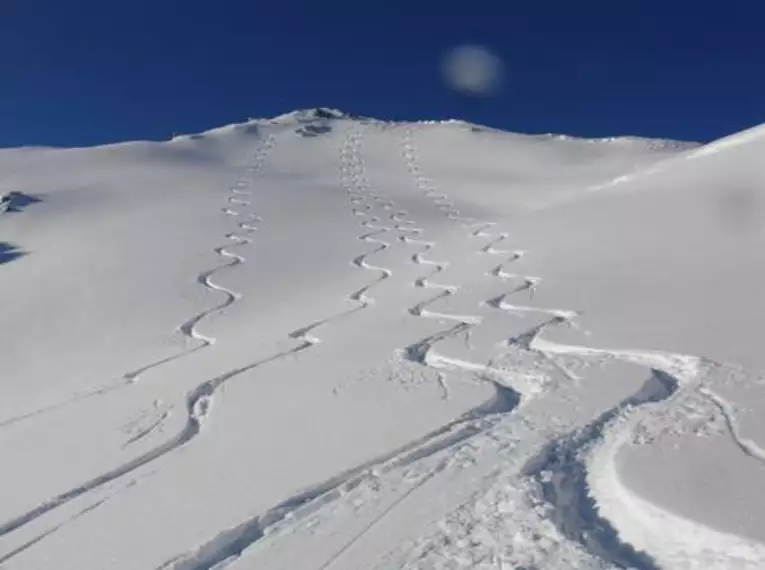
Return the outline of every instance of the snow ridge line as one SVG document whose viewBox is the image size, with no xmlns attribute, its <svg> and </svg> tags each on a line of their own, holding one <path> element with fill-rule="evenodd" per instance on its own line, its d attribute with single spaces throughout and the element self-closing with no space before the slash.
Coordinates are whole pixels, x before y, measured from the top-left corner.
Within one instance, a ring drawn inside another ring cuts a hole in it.
<svg viewBox="0 0 765 570">
<path fill-rule="evenodd" d="M 84 392 L 62 401 L 10 418 L 0 420 L 0 429 L 68 406 L 90 398 L 106 394 L 134 384 L 147 372 L 169 363 L 186 357 L 213 344 L 216 339 L 202 335 L 196 331 L 196 326 L 205 318 L 215 313 L 219 313 L 239 299 L 238 293 L 223 288 L 211 281 L 212 275 L 223 269 L 233 267 L 242 263 L 244 258 L 231 252 L 225 247 L 215 247 L 214 252 L 221 257 L 231 259 L 227 264 L 202 272 L 197 277 L 195 281 L 209 290 L 224 292 L 227 297 L 223 303 L 199 313 L 177 327 L 174 331 L 189 339 L 198 341 L 198 344 L 177 354 L 154 361 L 124 373 L 120 378 L 96 389 Z M 250 195 L 244 189 L 251 184 L 253 178 L 261 169 L 275 143 L 275 137 L 269 134 L 252 153 L 252 162 L 248 169 L 250 180 L 241 177 L 230 189 L 231 196 L 227 199 L 231 204 L 250 205 L 247 201 L 236 196 Z M 225 239 L 237 242 L 232 247 L 249 244 L 250 240 L 242 235 L 252 233 L 258 229 L 251 223 L 263 220 L 257 214 L 248 214 L 238 225 L 240 231 L 226 234 Z M 223 213 L 232 216 L 241 216 L 241 214 L 229 208 L 224 208 Z"/>
</svg>

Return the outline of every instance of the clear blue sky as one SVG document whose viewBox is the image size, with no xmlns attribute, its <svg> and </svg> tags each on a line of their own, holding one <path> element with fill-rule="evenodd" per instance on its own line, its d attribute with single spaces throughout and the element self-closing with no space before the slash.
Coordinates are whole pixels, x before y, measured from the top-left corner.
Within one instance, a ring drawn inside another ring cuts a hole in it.
<svg viewBox="0 0 765 570">
<path fill-rule="evenodd" d="M 329 106 L 368 116 L 407 119 L 455 117 L 516 131 L 568 133 L 589 136 L 627 134 L 707 140 L 765 121 L 765 8 L 759 0 L 577 0 L 184 0 L 0 0 L 0 147 L 33 144 L 80 145 L 130 139 L 163 139 L 173 132 L 193 132 L 255 116 L 270 116 L 296 108 Z M 438 69 L 443 55 L 451 46 L 473 42 L 492 48 L 507 65 L 507 80 L 501 93 L 488 99 L 463 96 L 445 87 Z"/>
</svg>

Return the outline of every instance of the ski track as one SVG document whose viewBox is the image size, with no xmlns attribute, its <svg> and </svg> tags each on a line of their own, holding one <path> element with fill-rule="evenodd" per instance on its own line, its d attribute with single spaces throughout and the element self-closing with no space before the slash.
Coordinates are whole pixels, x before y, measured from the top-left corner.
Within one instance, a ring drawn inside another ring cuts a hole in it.
<svg viewBox="0 0 765 570">
<path fill-rule="evenodd" d="M 341 500 L 343 496 L 357 487 L 394 470 L 400 469 L 419 461 L 445 451 L 485 431 L 501 417 L 517 407 L 521 398 L 514 390 L 495 383 L 496 394 L 494 398 L 485 404 L 470 411 L 459 418 L 404 446 L 367 462 L 297 494 L 283 501 L 261 515 L 256 515 L 233 528 L 225 530 L 187 554 L 176 557 L 161 566 L 159 570 L 210 570 L 220 563 L 240 557 L 244 551 L 266 535 L 272 536 L 287 524 L 293 524 L 332 502 Z"/>
<path fill-rule="evenodd" d="M 411 257 L 411 262 L 431 268 L 428 273 L 416 279 L 412 286 L 439 291 L 436 295 L 407 309 L 412 316 L 455 321 L 454 325 L 403 349 L 406 359 L 435 370 L 445 398 L 450 397 L 445 373 L 458 368 L 494 385 L 496 398 L 417 440 L 290 497 L 264 513 L 253 516 L 161 566 L 159 570 L 212 570 L 236 559 L 266 535 L 275 535 L 367 482 L 439 454 L 447 456 L 410 489 L 385 509 L 319 568 L 327 570 L 370 529 L 449 464 L 447 454 L 457 446 L 478 435 L 491 433 L 512 417 L 526 395 L 499 381 L 493 362 L 482 364 L 464 362 L 436 354 L 433 348 L 440 341 L 463 334 L 468 338 L 471 329 L 481 325 L 480 315 L 453 315 L 434 312 L 427 307 L 459 291 L 457 286 L 429 281 L 447 268 L 448 261 L 435 261 L 425 257 L 437 244 L 426 240 L 403 212 L 392 212 L 394 203 L 372 189 L 367 181 L 360 149 L 362 134 L 355 130 L 350 133 L 341 151 L 341 181 L 347 192 L 352 215 L 362 218 L 359 240 L 374 247 L 350 260 L 358 268 L 377 274 L 373 281 L 348 297 L 357 307 L 302 327 L 288 335 L 301 344 L 202 383 L 186 396 L 187 425 L 174 439 L 117 468 L 52 499 L 30 511 L 0 525 L 0 538 L 79 496 L 118 479 L 188 443 L 201 432 L 217 389 L 231 378 L 268 363 L 309 348 L 321 341 L 311 333 L 321 326 L 374 304 L 369 291 L 392 275 L 390 270 L 370 263 L 370 258 L 391 248 L 393 243 L 382 238 L 397 230 L 401 242 L 422 246 L 422 250 Z M 731 405 L 704 385 L 705 370 L 722 365 L 700 357 L 655 351 L 602 349 L 554 343 L 543 338 L 545 331 L 558 326 L 575 326 L 579 312 L 565 309 L 546 309 L 509 301 L 521 294 L 532 296 L 542 279 L 508 271 L 508 266 L 525 256 L 525 251 L 499 249 L 510 235 L 495 231 L 495 223 L 462 217 L 454 202 L 438 191 L 432 181 L 421 173 L 410 125 L 404 132 L 404 157 L 418 187 L 448 219 L 462 223 L 471 230 L 467 237 L 487 240 L 476 253 L 501 257 L 505 260 L 488 273 L 488 277 L 522 282 L 506 293 L 483 301 L 484 306 L 512 315 L 533 312 L 549 315 L 549 320 L 505 342 L 506 348 L 530 352 L 553 364 L 571 380 L 576 379 L 559 364 L 556 357 L 623 362 L 644 367 L 651 374 L 642 389 L 572 433 L 559 434 L 525 460 L 514 477 L 518 485 L 538 493 L 550 509 L 546 515 L 564 537 L 598 561 L 620 569 L 659 570 L 663 567 L 650 555 L 621 540 L 617 527 L 600 515 L 588 481 L 588 459 L 606 440 L 617 441 L 643 419 L 662 416 L 687 397 L 702 397 L 718 410 L 734 443 L 749 457 L 765 463 L 765 450 L 741 435 Z M 210 280 L 218 271 L 241 264 L 245 258 L 228 249 L 251 242 L 246 235 L 255 230 L 259 217 L 252 215 L 239 222 L 240 231 L 225 236 L 236 244 L 214 249 L 227 263 L 199 274 L 197 281 L 208 289 L 225 294 L 224 302 L 195 316 L 178 328 L 181 334 L 200 343 L 184 353 L 145 366 L 121 377 L 124 383 L 132 383 L 142 373 L 212 344 L 215 340 L 196 331 L 201 320 L 234 304 L 241 295 Z M 231 191 L 231 207 L 249 207 L 241 181 Z M 1 563 L 25 550 L 59 529 L 64 522 L 1 558 Z M 63 403 L 0 423 L 0 427 L 60 407 Z M 390 225 L 374 214 L 377 207 L 385 210 Z M 79 512 L 74 519 L 100 506 L 107 498 Z M 115 388 L 111 387 L 70 400 L 75 401 Z M 226 207 L 226 215 L 241 216 L 239 212 Z M 470 503 L 459 508 L 470 510 Z"/>
<path fill-rule="evenodd" d="M 189 442 L 199 434 L 211 407 L 214 392 L 228 380 L 245 372 L 302 350 L 303 345 L 293 349 L 280 352 L 264 359 L 222 374 L 199 385 L 186 396 L 186 409 L 187 421 L 181 432 L 172 439 L 121 465 L 81 484 L 42 503 L 29 511 L 0 524 L 0 538 L 87 493 L 114 481 L 147 465 Z M 239 294 L 211 282 L 211 276 L 221 269 L 238 265 L 244 261 L 244 257 L 233 253 L 222 247 L 213 250 L 221 256 L 230 259 L 230 263 L 202 272 L 196 280 L 209 289 L 226 293 L 226 299 L 223 303 L 199 313 L 178 328 L 186 337 L 201 341 L 197 346 L 185 352 L 152 364 L 124 375 L 122 384 L 86 395 L 56 406 L 51 406 L 48 410 L 57 409 L 70 403 L 133 383 L 139 374 L 147 370 L 186 356 L 196 351 L 211 345 L 216 339 L 199 334 L 195 328 L 202 319 L 231 305 L 239 298 Z M 253 213 L 238 224 L 242 231 L 227 234 L 226 238 L 243 246 L 251 241 L 244 236 L 258 229 L 250 224 L 261 218 Z M 272 135 L 255 151 L 253 163 L 248 169 L 252 175 L 259 172 L 275 141 Z M 230 203 L 249 206 L 249 201 L 240 197 L 250 194 L 244 190 L 248 183 L 241 179 L 231 189 Z M 241 216 L 238 212 L 231 210 L 226 215 Z M 37 412 L 24 417 L 33 417 L 44 412 Z"/>
<path fill-rule="evenodd" d="M 199 385 L 186 395 L 186 425 L 175 437 L 122 465 L 52 498 L 29 511 L 0 524 L 0 538 L 47 514 L 57 508 L 91 491 L 101 487 L 153 462 L 188 443 L 200 434 L 211 409 L 215 392 L 232 378 L 288 356 L 297 354 L 313 346 L 320 341 L 309 333 L 324 324 L 368 306 L 373 301 L 365 294 L 369 289 L 391 275 L 388 270 L 374 268 L 361 263 L 376 250 L 356 258 L 360 267 L 382 272 L 380 277 L 361 291 L 351 294 L 350 298 L 361 303 L 357 308 L 298 329 L 289 335 L 301 343 L 297 346 L 277 353 L 239 368 L 228 371 Z M 196 280 L 212 289 L 227 293 L 227 300 L 218 306 L 198 314 L 181 326 L 182 331 L 188 336 L 203 342 L 193 351 L 210 344 L 213 340 L 198 333 L 194 328 L 203 318 L 232 304 L 237 300 L 238 294 L 213 283 L 209 278 L 220 269 L 242 263 L 245 258 L 221 248 L 216 248 L 217 253 L 232 260 L 226 265 L 202 272 Z M 363 182 L 363 166 L 358 152 L 359 135 L 353 132 L 349 138 L 351 146 L 347 166 L 351 167 L 349 179 L 355 183 L 347 188 L 353 205 L 360 203 L 366 198 L 381 203 L 384 208 L 390 208 L 392 204 L 365 189 Z M 248 201 L 238 197 L 247 194 L 238 183 L 233 189 L 229 202 L 233 199 L 241 205 Z M 247 234 L 256 229 L 248 223 L 260 218 L 252 214 L 239 225 Z M 239 244 L 249 243 L 247 238 L 237 233 L 226 236 Z M 266 155 L 260 155 L 264 158 L 250 169 L 254 172 L 258 171 Z M 366 242 L 372 240 L 366 231 L 359 239 Z M 366 229 L 373 227 L 366 219 L 361 225 Z M 226 209 L 227 215 L 240 215 L 232 210 Z M 380 242 L 389 247 L 388 242 Z M 341 182 L 346 180 L 341 175 Z"/>
<path fill-rule="evenodd" d="M 196 345 L 179 353 L 141 366 L 125 373 L 115 382 L 110 382 L 99 388 L 79 394 L 57 403 L 40 408 L 36 410 L 0 421 L 0 428 L 8 426 L 52 412 L 93 397 L 100 396 L 126 387 L 138 382 L 141 376 L 150 371 L 191 355 L 214 344 L 216 339 L 197 332 L 197 326 L 207 317 L 221 312 L 240 299 L 240 294 L 214 283 L 211 278 L 221 270 L 232 268 L 244 262 L 245 258 L 228 250 L 232 247 L 243 246 L 252 242 L 246 236 L 258 230 L 252 223 L 262 221 L 261 217 L 254 213 L 245 215 L 230 208 L 223 208 L 224 215 L 242 218 L 238 223 L 239 231 L 227 234 L 225 238 L 236 243 L 227 247 L 216 247 L 213 251 L 229 262 L 205 271 L 197 275 L 196 282 L 212 292 L 219 292 L 225 295 L 224 301 L 195 315 L 177 327 L 176 332 L 191 341 L 195 341 Z M 229 204 L 246 207 L 251 204 L 245 197 L 251 194 L 246 189 L 252 182 L 253 177 L 261 170 L 275 143 L 275 136 L 269 135 L 258 146 L 253 153 L 251 165 L 247 168 L 248 176 L 240 178 L 230 189 Z"/>
<path fill-rule="evenodd" d="M 702 358 L 678 354 L 635 350 L 607 350 L 552 343 L 541 338 L 544 332 L 558 326 L 578 326 L 575 321 L 580 313 L 566 309 L 551 309 L 510 302 L 511 297 L 524 293 L 531 298 L 542 281 L 539 277 L 509 272 L 507 267 L 523 258 L 525 251 L 498 249 L 509 238 L 509 234 L 494 231 L 497 224 L 463 217 L 446 195 L 437 192 L 434 182 L 422 174 L 412 140 L 411 127 L 406 128 L 404 142 L 404 157 L 418 187 L 449 220 L 460 222 L 470 230 L 468 237 L 488 240 L 476 253 L 504 257 L 504 261 L 487 274 L 495 279 L 522 281 L 508 292 L 484 301 L 483 305 L 513 315 L 534 312 L 550 316 L 545 322 L 505 342 L 506 347 L 535 354 L 563 373 L 568 380 L 578 382 L 578 378 L 563 367 L 556 358 L 561 356 L 619 361 L 642 366 L 651 374 L 642 389 L 576 431 L 553 438 L 535 454 L 528 457 L 516 478 L 519 484 L 538 493 L 549 506 L 548 518 L 565 538 L 591 556 L 596 563 L 624 569 L 657 570 L 661 568 L 652 556 L 621 540 L 617 529 L 600 515 L 588 482 L 587 453 L 592 454 L 608 439 L 618 439 L 624 430 L 630 430 L 643 418 L 661 416 L 689 395 L 697 392 L 713 402 L 724 418 L 731 436 L 742 451 L 757 460 L 764 460 L 765 453 L 751 441 L 741 437 L 729 405 L 709 391 L 699 388 L 704 368 L 717 364 Z M 431 271 L 414 282 L 415 287 L 437 289 L 440 293 L 408 309 L 411 315 L 422 317 L 456 321 L 453 326 L 407 347 L 404 352 L 407 359 L 436 370 L 446 395 L 445 372 L 456 369 L 474 373 L 479 379 L 491 381 L 497 389 L 513 390 L 495 379 L 500 376 L 492 361 L 485 365 L 457 360 L 436 354 L 433 348 L 438 342 L 462 334 L 469 335 L 471 329 L 481 324 L 480 316 L 463 316 L 432 312 L 427 307 L 459 291 L 455 285 L 433 283 L 429 280 L 444 270 L 449 262 L 429 260 L 425 256 L 436 244 L 421 238 L 422 230 L 412 228 L 399 238 L 402 242 L 421 245 L 423 250 L 411 257 L 413 263 L 433 267 Z M 328 569 L 356 542 L 393 509 L 446 466 L 442 463 L 361 530 L 320 568 Z M 496 421 L 464 438 L 459 438 L 460 443 L 481 434 L 489 434 L 497 426 L 513 418 L 507 415 L 522 401 L 525 394 L 513 391 L 518 403 L 496 416 Z M 206 570 L 212 566 L 172 566 L 173 570 Z M 358 208 L 357 215 L 366 215 L 370 208 Z"/>
<path fill-rule="evenodd" d="M 117 490 L 81 509 L 72 516 L 37 535 L 6 554 L 0 556 L 0 567 L 15 557 L 37 545 L 69 524 L 74 522 L 99 508 L 129 489 L 137 485 L 141 480 L 154 474 L 155 473 L 148 473 L 142 477 L 132 480 L 121 488 Z"/>
<path fill-rule="evenodd" d="M 434 344 L 453 336 L 464 335 L 467 343 L 472 328 L 482 322 L 480 315 L 459 315 L 433 311 L 429 307 L 457 293 L 460 288 L 454 284 L 435 283 L 430 280 L 444 271 L 449 265 L 448 261 L 436 261 L 424 257 L 438 244 L 421 238 L 422 231 L 417 231 L 414 235 L 403 235 L 399 238 L 402 242 L 421 246 L 422 250 L 411 257 L 412 263 L 433 268 L 429 272 L 414 280 L 413 287 L 437 290 L 435 295 L 409 308 L 408 312 L 414 316 L 442 321 L 453 321 L 457 324 L 445 330 L 423 339 L 405 348 L 403 353 L 408 360 L 435 370 L 446 397 L 449 393 L 446 387 L 446 375 L 450 369 L 461 368 L 474 371 L 472 366 L 453 360 L 444 366 L 444 361 L 431 357 Z M 438 193 L 433 181 L 422 173 L 413 139 L 413 128 L 408 124 L 404 129 L 401 143 L 403 159 L 417 189 L 433 201 L 436 208 L 452 221 L 465 220 L 445 194 Z M 468 222 L 475 223 L 475 219 Z"/>
<path fill-rule="evenodd" d="M 472 230 L 468 237 L 488 239 L 478 253 L 505 257 L 504 261 L 488 273 L 494 278 L 523 282 L 509 292 L 485 301 L 483 305 L 512 314 L 535 312 L 549 315 L 549 320 L 506 342 L 506 346 L 537 354 L 573 381 L 579 380 L 561 365 L 554 356 L 569 356 L 615 360 L 642 366 L 651 371 L 651 378 L 643 389 L 583 428 L 554 440 L 525 466 L 522 472 L 526 479 L 534 483 L 552 508 L 552 520 L 564 537 L 581 547 L 596 559 L 623 569 L 654 570 L 660 568 L 650 556 L 621 541 L 617 530 L 606 520 L 599 516 L 587 482 L 587 465 L 583 458 L 585 451 L 597 448 L 606 437 L 616 438 L 611 432 L 632 428 L 617 420 L 626 415 L 641 417 L 661 414 L 699 387 L 704 369 L 717 364 L 705 359 L 686 355 L 635 350 L 606 350 L 555 344 L 542 339 L 542 334 L 554 326 L 577 326 L 575 320 L 580 314 L 574 310 L 542 308 L 508 301 L 512 297 L 525 292 L 530 298 L 542 281 L 539 277 L 509 272 L 506 267 L 525 256 L 524 250 L 499 250 L 498 246 L 509 239 L 509 234 L 493 231 L 496 224 L 462 217 L 446 195 L 437 192 L 435 184 L 421 172 L 410 125 L 404 136 L 404 155 L 419 187 L 449 219 L 461 222 Z M 409 359 L 435 368 L 448 369 L 455 367 L 492 377 L 493 362 L 485 366 L 457 361 L 432 353 L 433 346 L 440 341 L 480 325 L 480 320 L 456 319 L 459 324 L 407 348 Z M 759 461 L 765 460 L 765 451 L 739 434 L 732 409 L 725 401 L 706 389 L 700 388 L 699 392 L 718 408 L 736 445 L 747 455 Z M 444 270 L 445 263 L 424 261 L 435 268 L 432 273 L 418 281 L 417 286 L 428 286 L 427 278 Z M 438 286 L 444 289 L 432 302 L 454 293 L 455 289 L 449 286 Z M 415 308 L 414 314 L 423 314 L 427 302 Z M 433 247 L 433 243 L 421 242 L 427 251 Z M 413 261 L 423 263 L 420 253 Z M 417 238 L 401 238 L 412 242 Z"/>
<path fill-rule="evenodd" d="M 317 508 L 321 505 L 339 498 L 347 489 L 355 487 L 368 477 L 373 468 L 379 468 L 419 446 L 426 450 L 419 453 L 433 454 L 442 448 L 436 445 L 427 446 L 427 442 L 455 429 L 459 436 L 445 437 L 450 443 L 462 435 L 461 424 L 475 419 L 471 416 L 400 450 L 360 466 L 286 500 L 262 515 L 257 515 L 217 535 L 191 552 L 174 558 L 162 565 L 160 569 L 185 570 L 211 570 L 221 563 L 237 558 L 248 548 L 258 541 L 286 518 L 293 520 L 299 511 Z M 295 354 L 311 348 L 322 341 L 314 332 L 320 327 L 351 315 L 372 305 L 375 299 L 368 294 L 375 286 L 391 277 L 392 273 L 389 269 L 370 264 L 369 258 L 390 248 L 392 243 L 378 238 L 394 230 L 401 222 L 402 212 L 390 214 L 389 218 L 397 226 L 381 226 L 379 217 L 371 214 L 377 206 L 388 212 L 394 207 L 392 202 L 372 189 L 367 180 L 361 150 L 363 133 L 353 128 L 348 134 L 340 152 L 340 183 L 346 191 L 352 215 L 364 218 L 360 223 L 363 231 L 356 239 L 365 243 L 373 244 L 374 248 L 352 258 L 351 263 L 361 269 L 378 274 L 373 281 L 347 296 L 356 306 L 340 313 L 303 326 L 289 333 L 289 337 L 301 343 L 288 353 Z M 220 384 L 200 387 L 189 401 L 190 417 L 197 417 L 192 411 L 198 403 L 209 397 Z M 286 353 L 281 353 L 269 360 L 282 357 Z"/>
<path fill-rule="evenodd" d="M 755 442 L 742 436 L 739 427 L 735 418 L 735 414 L 732 405 L 708 388 L 704 387 L 699 387 L 699 393 L 714 405 L 718 409 L 735 444 L 744 454 L 760 462 L 765 463 L 765 450 Z"/>
<path fill-rule="evenodd" d="M 321 338 L 313 334 L 318 328 L 354 314 L 359 311 L 365 309 L 374 303 L 374 298 L 368 294 L 372 289 L 392 276 L 392 272 L 389 268 L 375 266 L 368 261 L 370 257 L 390 249 L 393 244 L 380 238 L 394 229 L 393 227 L 376 225 L 381 219 L 373 214 L 376 207 L 381 207 L 387 211 L 394 206 L 391 202 L 373 190 L 366 178 L 362 149 L 364 134 L 358 128 L 352 128 L 347 135 L 340 152 L 340 164 L 339 183 L 346 192 L 352 215 L 362 218 L 360 225 L 363 231 L 356 239 L 365 243 L 373 244 L 374 248 L 356 256 L 350 261 L 354 266 L 377 275 L 375 279 L 360 289 L 349 294 L 348 298 L 355 306 L 339 313 L 305 325 L 289 333 L 290 338 L 301 342 L 301 349 L 309 348 L 321 342 Z M 394 219 L 395 214 L 389 217 Z"/>
<path fill-rule="evenodd" d="M 223 531 L 191 552 L 176 557 L 163 564 L 159 570 L 211 570 L 220 563 L 233 561 L 267 534 L 272 535 L 284 524 L 290 524 L 336 500 L 368 479 L 406 466 L 449 449 L 485 432 L 502 417 L 511 412 L 519 405 L 521 397 L 515 390 L 491 379 L 483 378 L 493 385 L 496 392 L 494 399 L 427 435 L 403 447 L 361 465 L 288 499 L 261 515 L 256 515 L 233 528 Z M 349 296 L 351 300 L 360 303 L 358 307 L 300 328 L 290 334 L 290 338 L 302 340 L 299 350 L 319 344 L 320 339 L 310 333 L 320 326 L 374 304 L 374 298 L 368 294 L 373 287 L 391 277 L 392 273 L 389 269 L 371 264 L 368 258 L 391 248 L 393 243 L 379 238 L 393 232 L 420 235 L 422 230 L 413 226 L 416 222 L 406 219 L 407 213 L 403 211 L 394 212 L 394 202 L 374 190 L 367 179 L 360 147 L 362 134 L 351 130 L 341 152 L 341 182 L 346 189 L 352 214 L 364 218 L 360 224 L 365 230 L 357 239 L 373 244 L 374 248 L 353 258 L 351 263 L 358 267 L 379 274 L 375 280 Z M 425 313 L 425 306 L 435 302 L 434 298 L 409 309 L 410 314 L 438 319 L 449 318 L 460 322 L 453 328 L 422 341 L 416 345 L 423 347 L 463 331 L 474 322 L 474 318 Z M 360 532 L 321 568 L 328 568 L 356 541 L 367 532 L 386 514 L 412 493 L 413 489 Z M 422 242 L 426 249 L 412 257 L 412 263 L 436 266 L 436 273 L 442 271 L 441 264 L 423 259 L 421 255 L 435 244 Z M 403 350 L 408 359 L 426 366 L 430 365 L 415 346 Z M 429 283 L 425 277 L 416 280 L 414 286 L 426 288 L 441 288 L 444 292 L 454 288 Z M 439 384 L 446 399 L 449 393 L 444 373 L 437 369 Z M 372 214 L 378 207 L 383 209 L 392 225 L 381 225 L 381 217 Z M 449 464 L 446 458 L 418 486 Z M 398 238 L 405 243 L 421 243 L 407 234 Z"/>
</svg>

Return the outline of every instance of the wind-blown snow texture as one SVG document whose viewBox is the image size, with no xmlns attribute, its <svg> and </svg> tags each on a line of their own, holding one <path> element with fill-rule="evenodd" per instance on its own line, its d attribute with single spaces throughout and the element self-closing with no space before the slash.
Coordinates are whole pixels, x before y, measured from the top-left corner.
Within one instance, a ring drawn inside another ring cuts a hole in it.
<svg viewBox="0 0 765 570">
<path fill-rule="evenodd" d="M 213 570 L 302 569 L 757 569 L 765 568 L 765 379 L 760 324 L 765 311 L 764 129 L 757 128 L 708 145 L 626 138 L 595 140 L 505 133 L 457 121 L 392 124 L 318 108 L 230 126 L 161 143 L 136 142 L 89 149 L 16 149 L 0 151 L 0 390 L 0 567 L 11 569 Z"/>
</svg>

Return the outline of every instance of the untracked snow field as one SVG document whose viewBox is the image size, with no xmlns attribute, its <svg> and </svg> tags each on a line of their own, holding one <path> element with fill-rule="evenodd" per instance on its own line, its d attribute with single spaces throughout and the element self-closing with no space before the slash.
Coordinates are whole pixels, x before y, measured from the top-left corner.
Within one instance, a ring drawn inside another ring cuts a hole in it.
<svg viewBox="0 0 765 570">
<path fill-rule="evenodd" d="M 756 128 L 707 145 L 632 138 L 588 139 L 506 133 L 458 121 L 390 123 L 315 108 L 229 126 L 164 142 L 135 142 L 80 149 L 21 148 L 0 150 L 0 568 L 11 570 L 545 570 L 549 569 L 726 570 L 765 568 L 765 353 L 761 323 L 765 310 L 765 128 Z"/>
</svg>

